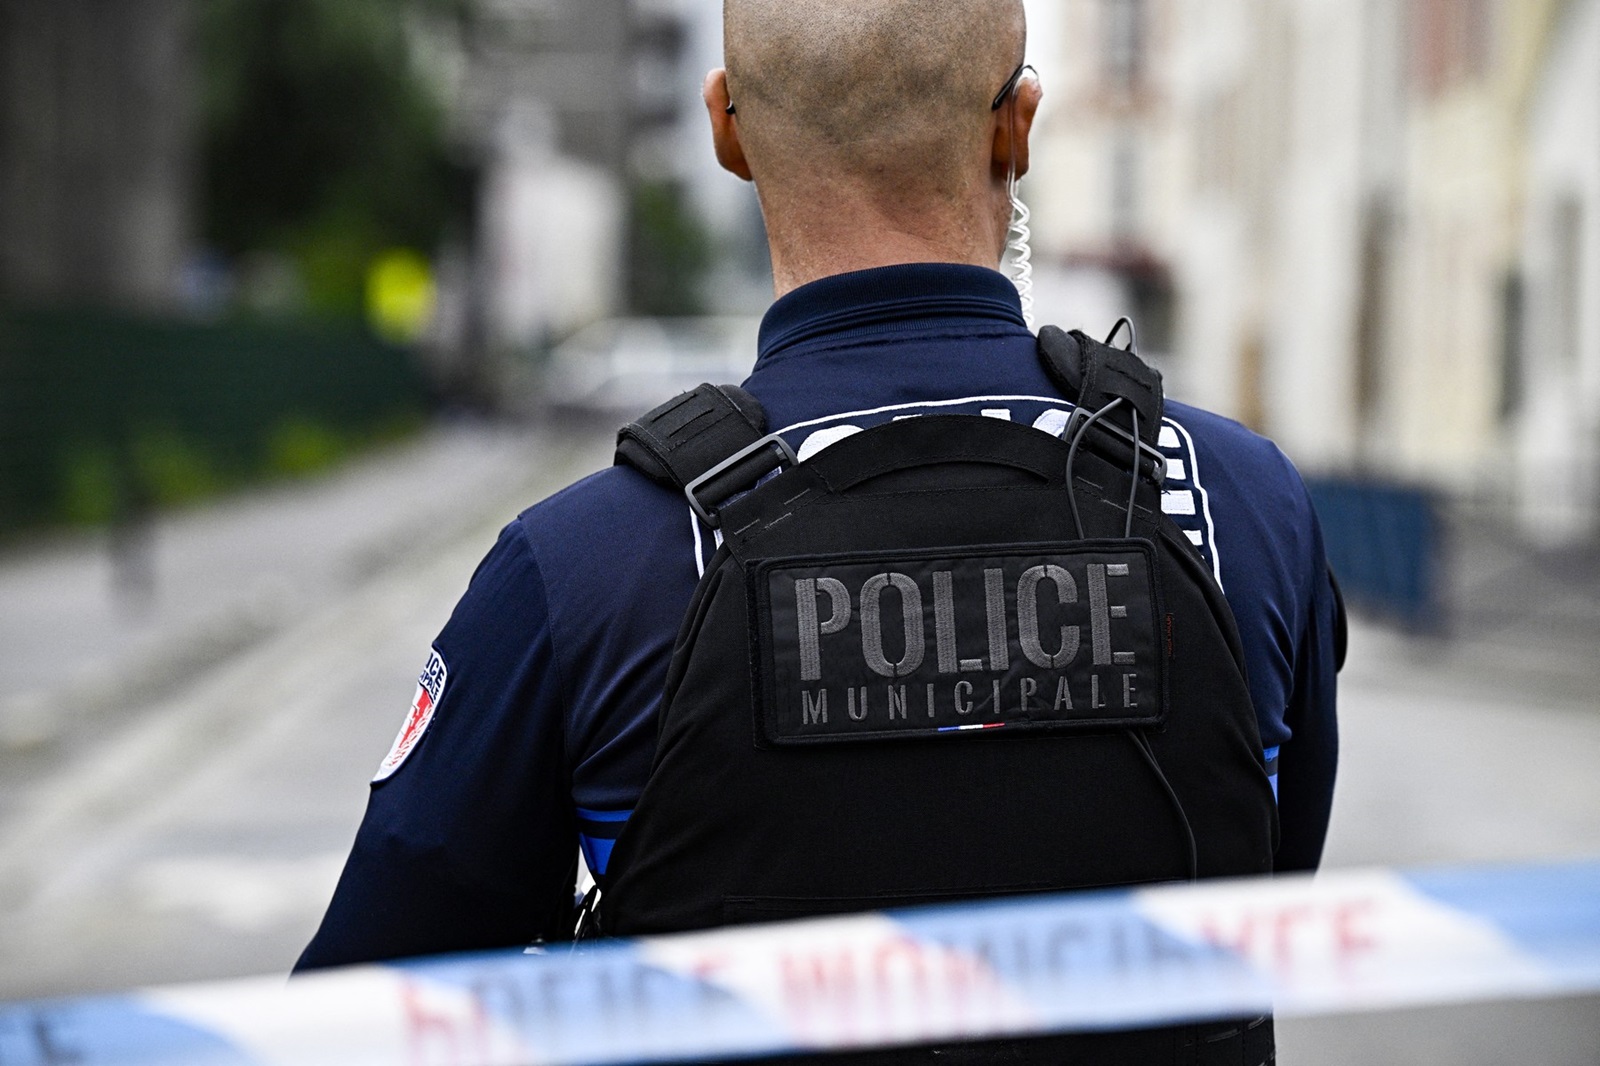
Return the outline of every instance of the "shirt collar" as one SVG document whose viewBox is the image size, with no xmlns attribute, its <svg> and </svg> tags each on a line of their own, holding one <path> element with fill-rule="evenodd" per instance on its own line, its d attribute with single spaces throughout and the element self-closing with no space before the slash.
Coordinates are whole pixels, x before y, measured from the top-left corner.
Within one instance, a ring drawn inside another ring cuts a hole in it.
<svg viewBox="0 0 1600 1066">
<path fill-rule="evenodd" d="M 971 265 L 944 263 L 921 263 L 890 266 L 826 277 L 791 291 L 772 305 L 761 323 L 758 364 L 824 337 L 836 345 L 844 334 L 857 334 L 863 339 L 886 330 L 902 334 L 906 320 L 948 327 L 957 318 L 971 324 L 1001 324 L 1027 330 L 1018 295 L 1012 283 L 997 271 Z"/>
</svg>

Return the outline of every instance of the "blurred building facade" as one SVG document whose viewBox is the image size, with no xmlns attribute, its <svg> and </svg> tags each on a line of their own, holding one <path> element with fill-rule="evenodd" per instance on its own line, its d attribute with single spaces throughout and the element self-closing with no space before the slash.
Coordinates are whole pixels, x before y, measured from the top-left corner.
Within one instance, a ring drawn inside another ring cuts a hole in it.
<svg viewBox="0 0 1600 1066">
<path fill-rule="evenodd" d="M 692 192 L 693 203 L 709 229 L 716 252 L 707 285 L 712 308 L 723 313 L 761 314 L 772 301 L 772 279 L 761 209 L 753 186 L 726 172 L 717 163 L 700 93 L 705 73 L 723 65 L 722 5 L 719 0 L 648 0 L 673 11 L 687 29 L 682 82 L 675 88 L 687 118 L 676 129 L 671 155 L 674 171 Z"/>
<path fill-rule="evenodd" d="M 1048 63 L 1038 163 L 1025 188 L 1039 219 L 1036 246 L 1044 275 L 1041 314 L 1095 325 L 1120 312 L 1152 325 L 1147 348 L 1163 359 L 1175 393 L 1268 431 L 1306 468 L 1405 478 L 1514 509 L 1531 532 L 1557 539 L 1600 528 L 1600 57 L 1600 2 L 1579 0 L 1063 0 L 1032 55 Z"/>
<path fill-rule="evenodd" d="M 474 0 L 461 38 L 445 49 L 454 53 L 456 115 L 461 139 L 480 160 L 482 177 L 475 267 L 469 272 L 486 341 L 495 348 L 525 349 L 565 335 L 597 319 L 636 309 L 649 285 L 651 225 L 716 226 L 721 201 L 700 196 L 710 156 L 708 139 L 702 161 L 699 83 L 710 51 L 720 56 L 720 4 L 693 0 Z"/>
<path fill-rule="evenodd" d="M 1037 128 L 1030 176 L 1024 180 L 1023 193 L 1033 210 L 1038 317 L 1041 322 L 1058 320 L 1103 334 L 1120 314 L 1129 314 L 1138 325 L 1140 350 L 1173 369 L 1172 270 L 1185 219 L 1179 154 L 1181 130 L 1174 107 L 1171 10 L 1151 3 L 1072 0 L 1050 3 L 1030 3 L 1030 59 L 1041 72 L 1047 100 Z"/>
<path fill-rule="evenodd" d="M 1022 187 L 1034 209 L 1039 318 L 1102 332 L 1126 312 L 1177 395 L 1230 414 L 1275 436 L 1306 469 L 1405 478 L 1515 510 L 1531 532 L 1557 540 L 1600 532 L 1600 0 L 1030 0 L 1031 55 L 1047 87 L 1032 172 Z M 461 353 L 530 349 L 640 303 L 649 241 L 703 225 L 711 245 L 707 309 L 760 310 L 771 294 L 754 191 L 716 167 L 699 98 L 700 77 L 722 59 L 719 0 L 469 0 L 464 16 L 414 33 L 451 103 L 454 139 L 479 176 L 474 225 L 440 256 L 439 340 Z M 162 311 L 182 303 L 184 268 L 196 248 L 196 0 L 5 0 L 0 5 L 0 298 Z"/>
<path fill-rule="evenodd" d="M 182 268 L 193 236 L 194 163 L 197 146 L 194 66 L 188 45 L 193 6 L 186 0 L 120 0 L 112 5 L 88 0 L 7 0 L 0 4 L 0 298 L 46 303 L 107 305 L 135 310 L 164 310 L 178 302 Z"/>
<path fill-rule="evenodd" d="M 598 319 L 636 309 L 662 275 L 677 283 L 689 272 L 658 260 L 697 240 L 701 217 L 738 220 L 729 230 L 746 246 L 759 242 L 759 219 L 745 206 L 722 212 L 715 196 L 702 204 L 690 190 L 706 177 L 698 89 L 708 53 L 720 54 L 720 4 L 713 0 L 462 0 L 455 4 L 394 4 L 393 18 L 405 22 L 413 64 L 424 70 L 449 116 L 452 149 L 476 186 L 469 228 L 449 233 L 435 260 L 439 294 L 430 337 L 440 379 L 470 382 L 465 391 L 494 390 L 496 353 L 530 351 Z M 110 308 L 139 313 L 219 315 L 239 303 L 254 311 L 268 302 L 244 298 L 257 258 L 215 254 L 205 228 L 208 147 L 203 100 L 219 63 L 239 62 L 238 55 L 217 56 L 205 31 L 220 4 L 199 0 L 0 0 L 0 302 Z M 272 313 L 294 313 L 305 301 L 271 301 Z M 292 296 L 304 289 L 289 276 L 282 287 Z M 284 8 L 337 10 L 308 1 Z M 278 248 L 270 262 L 292 273 Z M 237 20 L 247 33 L 261 28 L 248 20 Z"/>
<path fill-rule="evenodd" d="M 559 0 L 481 0 L 473 5 L 462 36 L 456 110 L 460 136 L 481 160 L 480 202 L 473 270 L 461 279 L 476 304 L 481 335 L 467 340 L 502 349 L 524 349 L 621 309 L 623 292 L 620 281 L 629 108 L 615 106 L 615 86 L 628 75 L 629 21 L 628 0 L 564 3 Z"/>
<path fill-rule="evenodd" d="M 1519 319 L 1511 331 L 1518 341 L 1517 373 L 1511 398 L 1515 401 L 1521 507 L 1535 525 L 1557 536 L 1595 533 L 1600 509 L 1600 0 L 1584 0 L 1560 6 L 1550 17 L 1544 57 L 1531 78 L 1520 233 Z"/>
</svg>

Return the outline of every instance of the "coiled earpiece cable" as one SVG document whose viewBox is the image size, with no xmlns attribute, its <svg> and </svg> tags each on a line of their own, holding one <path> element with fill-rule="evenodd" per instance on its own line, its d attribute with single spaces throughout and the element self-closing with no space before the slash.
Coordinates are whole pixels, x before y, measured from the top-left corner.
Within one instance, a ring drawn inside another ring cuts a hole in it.
<svg viewBox="0 0 1600 1066">
<path fill-rule="evenodd" d="M 1031 211 L 1020 198 L 1016 159 L 1017 135 L 1014 110 L 1009 140 L 1011 160 L 1007 181 L 1007 192 L 1012 213 L 1007 235 L 1006 258 L 1012 282 L 1018 293 L 1024 319 L 1029 330 L 1035 330 L 1033 267 L 1031 260 Z M 1026 74 L 1038 72 L 1024 61 L 1019 65 L 994 99 L 991 110 L 998 111 L 1009 100 L 1015 101 L 1015 90 Z"/>
</svg>

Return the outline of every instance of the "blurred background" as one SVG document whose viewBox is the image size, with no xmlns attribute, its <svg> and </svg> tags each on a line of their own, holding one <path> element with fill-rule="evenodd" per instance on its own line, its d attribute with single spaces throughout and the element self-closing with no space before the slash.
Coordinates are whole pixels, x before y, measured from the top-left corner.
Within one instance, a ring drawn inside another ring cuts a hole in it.
<svg viewBox="0 0 1600 1066">
<path fill-rule="evenodd" d="M 403 716 L 428 645 L 498 527 L 526 505 L 608 460 L 613 426 L 686 384 L 743 377 L 771 283 L 754 192 L 716 168 L 697 92 L 721 57 L 718 0 L 0 0 L 0 742 L 0 997 L 36 996 L 285 969 L 314 929 L 364 804 L 364 785 Z M 1600 91 L 1600 0 L 1030 0 L 1030 54 L 1047 91 L 1024 195 L 1033 208 L 1039 319 L 1100 333 L 1126 313 L 1177 398 L 1221 411 L 1275 438 L 1306 474 L 1357 625 L 1341 695 L 1344 754 L 1328 864 L 1525 860 L 1600 855 Z M 1582 999 L 1282 1024 L 1285 1062 L 1600 1063 L 1600 999 Z"/>
</svg>

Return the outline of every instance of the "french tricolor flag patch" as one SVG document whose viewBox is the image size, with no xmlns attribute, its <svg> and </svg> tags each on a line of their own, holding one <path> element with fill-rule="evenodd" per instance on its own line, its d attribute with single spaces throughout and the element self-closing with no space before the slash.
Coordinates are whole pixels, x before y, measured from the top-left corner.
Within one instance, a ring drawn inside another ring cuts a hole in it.
<svg viewBox="0 0 1600 1066">
<path fill-rule="evenodd" d="M 418 680 L 418 685 L 411 707 L 390 751 L 380 765 L 372 783 L 382 782 L 394 774 L 405 761 L 426 730 L 443 695 L 448 673 L 445 662 L 434 649 Z"/>
</svg>

